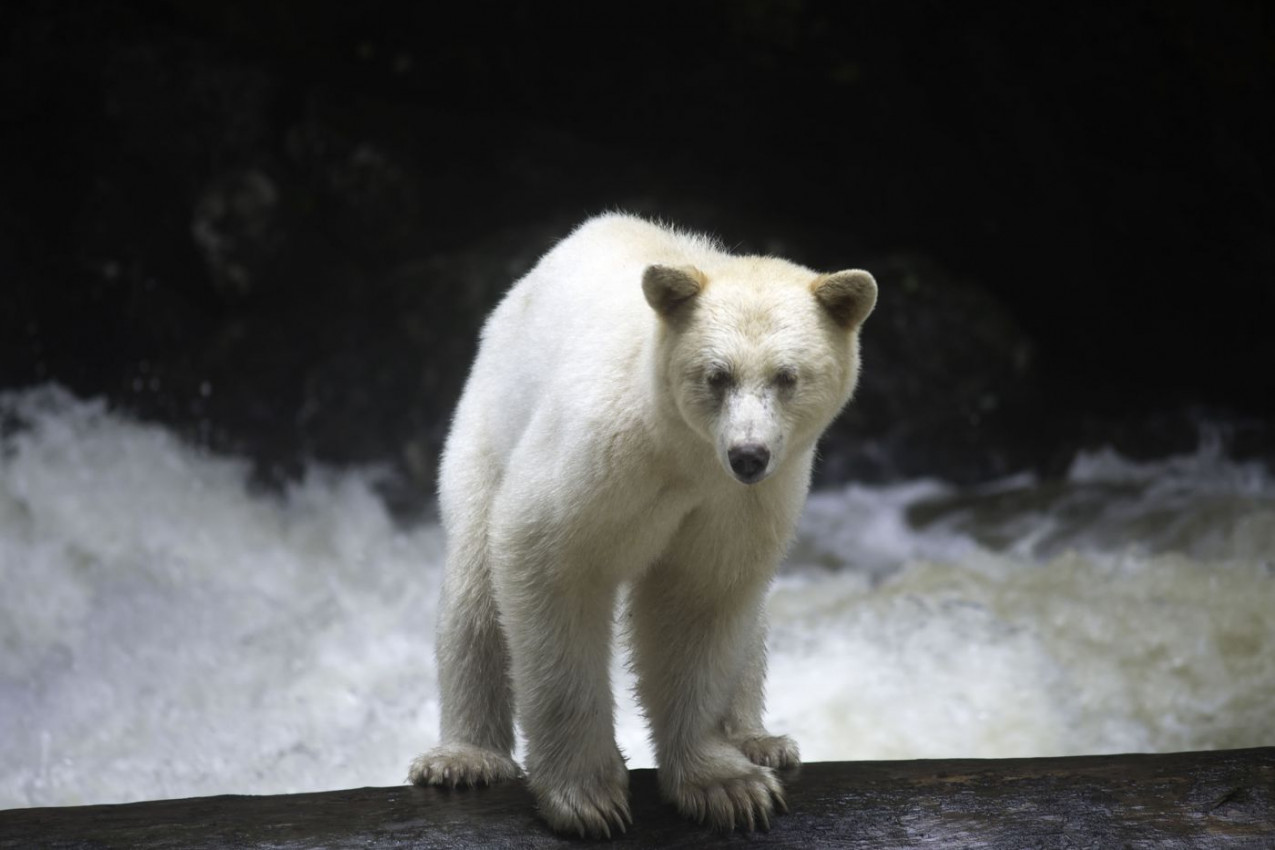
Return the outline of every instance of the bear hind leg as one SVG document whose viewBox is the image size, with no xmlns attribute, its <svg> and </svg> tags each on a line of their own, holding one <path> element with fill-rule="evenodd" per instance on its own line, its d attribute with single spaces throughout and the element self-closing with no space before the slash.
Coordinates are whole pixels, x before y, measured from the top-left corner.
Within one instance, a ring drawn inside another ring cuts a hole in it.
<svg viewBox="0 0 1275 850">
<path fill-rule="evenodd" d="M 767 665 L 766 661 L 764 620 L 758 620 L 750 638 L 743 672 L 737 681 L 730 705 L 721 725 L 724 735 L 754 764 L 781 770 L 798 767 L 801 762 L 798 746 L 789 736 L 773 735 L 763 727 L 764 691 Z"/>
<path fill-rule="evenodd" d="M 521 772 L 512 755 L 514 745 L 513 698 L 506 641 L 499 622 L 489 566 L 481 540 L 467 546 L 465 535 L 460 535 L 450 555 L 440 611 L 437 651 L 442 706 L 441 743 L 413 760 L 407 780 L 418 785 L 467 786 L 492 784 L 517 778 Z"/>
</svg>

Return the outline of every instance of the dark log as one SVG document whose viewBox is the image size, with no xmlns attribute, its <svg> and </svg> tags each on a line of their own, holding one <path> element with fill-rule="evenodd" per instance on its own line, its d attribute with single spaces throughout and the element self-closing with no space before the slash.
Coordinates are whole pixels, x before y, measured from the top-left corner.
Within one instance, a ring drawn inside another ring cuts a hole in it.
<svg viewBox="0 0 1275 850">
<path fill-rule="evenodd" d="M 1275 848 L 1275 747 L 1231 751 L 1001 760 L 945 760 L 809 764 L 786 780 L 790 813 L 775 819 L 769 833 L 715 835 L 682 819 L 658 797 L 653 770 L 631 772 L 634 826 L 612 844 L 667 847 L 742 845 L 867 848 L 878 850 L 909 847 L 976 848 Z M 465 846 L 536 848 L 581 844 L 551 834 L 535 813 L 532 797 L 522 784 L 453 791 L 408 786 L 277 796 L 229 796 L 111 805 L 0 811 L 0 848 L 451 848 Z"/>
</svg>

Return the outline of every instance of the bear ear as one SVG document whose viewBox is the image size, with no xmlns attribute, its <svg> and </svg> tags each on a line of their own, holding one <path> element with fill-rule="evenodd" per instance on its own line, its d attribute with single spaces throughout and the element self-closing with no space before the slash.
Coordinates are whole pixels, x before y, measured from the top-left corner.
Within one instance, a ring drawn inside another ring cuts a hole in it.
<svg viewBox="0 0 1275 850">
<path fill-rule="evenodd" d="M 873 310 L 877 299 L 877 286 L 875 280 L 868 272 L 855 269 L 823 275 L 816 279 L 811 288 L 816 299 L 830 314 L 839 326 L 848 330 L 860 325 Z"/>
<path fill-rule="evenodd" d="M 645 297 L 650 306 L 660 315 L 667 318 L 672 316 L 681 307 L 700 292 L 706 284 L 706 277 L 694 266 L 673 267 L 653 264 L 645 269 L 642 280 L 642 286 Z"/>
</svg>

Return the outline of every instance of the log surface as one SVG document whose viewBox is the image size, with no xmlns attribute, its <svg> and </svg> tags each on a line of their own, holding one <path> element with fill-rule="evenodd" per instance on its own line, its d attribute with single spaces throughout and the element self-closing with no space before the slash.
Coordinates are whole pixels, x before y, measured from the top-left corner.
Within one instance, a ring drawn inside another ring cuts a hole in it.
<svg viewBox="0 0 1275 850">
<path fill-rule="evenodd" d="M 1193 753 L 996 760 L 942 760 L 808 764 L 785 778 L 790 813 L 776 818 L 769 833 L 716 835 L 685 820 L 658 798 L 654 770 L 631 771 L 634 826 L 611 844 L 682 848 L 739 845 L 799 847 L 890 848 L 1275 848 L 1275 746 L 1255 749 Z M 274 796 L 227 796 L 108 805 L 0 811 L 0 848 L 373 848 L 544 848 L 583 844 L 551 834 L 535 814 L 533 798 L 521 783 L 454 791 L 408 786 Z"/>
</svg>

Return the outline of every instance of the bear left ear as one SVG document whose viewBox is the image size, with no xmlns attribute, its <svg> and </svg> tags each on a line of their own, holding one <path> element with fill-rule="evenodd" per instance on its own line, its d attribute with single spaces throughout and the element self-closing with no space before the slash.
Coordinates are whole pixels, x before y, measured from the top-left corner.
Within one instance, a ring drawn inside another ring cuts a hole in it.
<svg viewBox="0 0 1275 850">
<path fill-rule="evenodd" d="M 645 269 L 642 281 L 643 292 L 647 301 L 654 310 L 663 317 L 669 318 L 686 302 L 698 295 L 707 282 L 703 273 L 693 266 L 673 267 L 653 264 Z"/>
<path fill-rule="evenodd" d="M 855 269 L 819 276 L 811 286 L 815 297 L 841 327 L 849 330 L 861 324 L 873 310 L 877 299 L 877 286 L 874 279 L 868 272 Z"/>
</svg>

